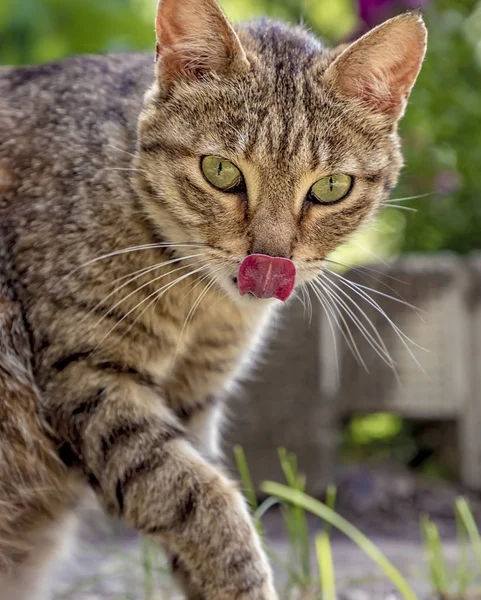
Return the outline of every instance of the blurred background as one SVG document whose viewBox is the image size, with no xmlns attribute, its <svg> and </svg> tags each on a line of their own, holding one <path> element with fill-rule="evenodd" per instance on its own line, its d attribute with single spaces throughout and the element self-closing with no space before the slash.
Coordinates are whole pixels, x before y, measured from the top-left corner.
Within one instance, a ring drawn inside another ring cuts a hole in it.
<svg viewBox="0 0 481 600">
<path fill-rule="evenodd" d="M 465 254 L 479 245 L 481 237 L 481 204 L 477 186 L 481 151 L 481 104 L 479 94 L 481 58 L 481 3 L 474 0 L 223 0 L 221 4 L 230 18 L 237 21 L 265 14 L 298 23 L 302 21 L 330 44 L 345 41 L 394 14 L 421 5 L 429 28 L 429 41 L 427 58 L 411 98 L 409 108 L 402 124 L 406 164 L 396 196 L 428 195 L 411 203 L 419 212 L 386 210 L 382 217 L 380 230 L 372 233 L 368 244 L 380 255 L 414 251 L 433 252 L 446 249 Z M 22 64 L 46 62 L 75 54 L 143 50 L 152 51 L 154 42 L 153 23 L 156 0 L 0 0 L 0 64 Z"/>
<path fill-rule="evenodd" d="M 286 343 L 271 352 L 279 353 L 270 373 L 258 376 L 248 394 L 253 398 L 252 423 L 241 423 L 231 439 L 244 443 L 258 469 L 254 474 L 257 481 L 269 474 L 275 458 L 265 465 L 258 455 L 267 455 L 268 449 L 255 447 L 261 438 L 271 449 L 283 443 L 300 455 L 300 467 L 307 469 L 317 495 L 332 476 L 332 464 L 384 464 L 389 460 L 437 479 L 459 481 L 481 489 L 481 448 L 465 448 L 474 433 L 457 426 L 461 409 L 480 384 L 465 365 L 477 355 L 477 341 L 468 336 L 477 321 L 476 285 L 466 288 L 465 279 L 476 280 L 476 251 L 481 245 L 481 202 L 478 176 L 481 166 L 481 1 L 462 0 L 220 0 L 226 14 L 235 21 L 266 15 L 305 24 L 330 44 L 348 41 L 389 17 L 409 9 L 421 7 L 429 30 L 428 54 L 401 125 L 406 165 L 391 205 L 385 208 L 377 221 L 337 255 L 344 266 L 376 262 L 380 278 L 409 280 L 408 289 L 396 291 L 426 312 L 427 330 L 403 314 L 397 315 L 414 340 L 432 353 L 421 371 L 407 353 L 398 360 L 401 381 L 390 382 L 381 389 L 368 387 L 382 379 L 373 348 L 366 347 L 368 369 L 352 363 L 344 352 L 342 336 L 335 350 L 332 339 L 323 335 L 329 324 L 319 315 L 320 338 L 312 339 L 312 317 L 309 333 L 296 326 L 292 314 L 284 336 Z M 0 0 L 0 64 L 20 65 L 50 61 L 81 53 L 98 53 L 153 49 L 155 0 Z M 268 412 L 261 419 L 259 381 L 264 381 L 273 396 L 278 365 L 284 365 L 294 338 L 303 337 L 304 345 L 323 349 L 308 371 L 303 356 L 292 356 L 293 370 L 302 374 L 303 381 L 291 380 L 289 396 L 277 402 L 276 410 L 284 415 L 276 421 Z M 308 382 L 303 392 L 311 425 L 317 421 L 311 416 L 322 406 L 318 430 L 306 433 L 309 424 L 292 424 L 298 416 L 298 391 Z M 414 253 L 425 258 L 400 263 L 404 278 L 383 263 Z M 391 329 L 386 338 L 394 355 L 398 354 L 399 337 L 390 341 Z M 256 429 L 255 423 L 272 421 L 270 434 Z M 469 262 L 471 274 L 458 279 Z M 475 408 L 468 418 L 477 425 Z M 317 466 L 329 456 L 325 470 Z M 471 455 L 465 467 L 463 454 Z M 324 407 L 335 406 L 335 415 Z M 330 381 L 330 369 L 338 374 Z M 329 453 L 335 446 L 335 460 Z M 440 402 L 442 393 L 450 396 Z"/>
<path fill-rule="evenodd" d="M 307 25 L 329 44 L 349 41 L 389 17 L 409 9 L 421 7 L 429 30 L 428 54 L 401 125 L 405 162 L 399 185 L 380 217 L 335 256 L 339 270 L 322 291 L 311 290 L 299 303 L 291 302 L 266 351 L 265 360 L 245 384 L 243 400 L 233 399 L 238 413 L 228 430 L 227 453 L 238 442 L 244 447 L 257 491 L 264 479 L 284 480 L 276 449 L 283 446 L 297 455 L 298 470 L 307 476 L 307 491 L 320 498 L 331 481 L 337 486 L 337 510 L 371 535 L 395 534 L 395 552 L 407 538 L 401 563 L 419 565 L 419 553 L 408 539 L 418 542 L 419 514 L 430 514 L 445 534 L 454 535 L 453 504 L 458 493 L 470 494 L 475 516 L 481 518 L 481 257 L 481 198 L 479 176 L 481 165 L 481 0 L 220 0 L 225 12 L 234 22 L 263 14 Z M 0 0 L 0 64 L 18 65 L 47 62 L 76 54 L 153 50 L 155 0 Z M 359 557 L 347 562 L 349 570 Z M 357 347 L 363 360 L 355 360 Z"/>
</svg>

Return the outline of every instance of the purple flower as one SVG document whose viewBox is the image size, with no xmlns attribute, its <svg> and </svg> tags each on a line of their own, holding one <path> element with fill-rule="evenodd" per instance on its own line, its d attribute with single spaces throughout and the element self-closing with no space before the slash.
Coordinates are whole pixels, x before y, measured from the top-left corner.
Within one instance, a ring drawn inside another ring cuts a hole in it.
<svg viewBox="0 0 481 600">
<path fill-rule="evenodd" d="M 458 171 L 454 169 L 447 169 L 438 173 L 435 180 L 435 187 L 438 192 L 443 195 L 452 194 L 456 192 L 462 186 L 462 181 L 460 175 Z"/>
<path fill-rule="evenodd" d="M 359 16 L 366 29 L 370 29 L 387 19 L 397 14 L 418 8 L 423 8 L 428 0 L 359 0 Z"/>
</svg>

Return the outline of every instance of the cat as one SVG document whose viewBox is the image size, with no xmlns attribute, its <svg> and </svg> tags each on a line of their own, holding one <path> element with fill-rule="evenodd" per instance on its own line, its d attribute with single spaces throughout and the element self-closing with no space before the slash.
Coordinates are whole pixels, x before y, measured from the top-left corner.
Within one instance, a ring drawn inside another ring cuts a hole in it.
<svg viewBox="0 0 481 600">
<path fill-rule="evenodd" d="M 80 498 L 91 487 L 107 511 L 158 541 L 170 558 L 173 574 L 189 600 L 272 600 L 277 598 L 270 569 L 240 492 L 218 462 L 223 393 L 248 366 L 276 308 L 321 272 L 326 256 L 373 216 L 396 183 L 402 163 L 397 127 L 425 54 L 426 31 L 419 12 L 406 13 L 384 23 L 354 42 L 329 50 L 303 28 L 264 19 L 232 27 L 215 0 L 160 0 L 157 10 L 155 60 L 142 54 L 71 58 L 59 63 L 0 70 L 0 569 L 1 599 L 34 599 L 48 593 L 48 568 Z"/>
</svg>

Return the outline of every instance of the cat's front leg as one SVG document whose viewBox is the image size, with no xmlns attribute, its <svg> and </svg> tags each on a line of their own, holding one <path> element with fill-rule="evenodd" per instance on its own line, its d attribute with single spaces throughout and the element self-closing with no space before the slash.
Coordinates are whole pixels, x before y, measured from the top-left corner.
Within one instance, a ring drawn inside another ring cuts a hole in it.
<svg viewBox="0 0 481 600">
<path fill-rule="evenodd" d="M 204 600 L 207 598 L 223 598 L 232 596 L 213 596 L 207 595 L 203 590 L 203 586 L 199 586 L 195 573 L 193 574 L 184 563 L 179 555 L 167 552 L 170 558 L 169 562 L 172 574 L 177 584 L 184 594 L 187 600 Z M 272 581 L 266 580 L 265 586 L 248 588 L 243 591 L 236 593 L 240 595 L 233 596 L 249 600 L 270 598 L 278 598 L 272 585 Z"/>
<path fill-rule="evenodd" d="M 48 396 L 60 403 L 53 410 L 64 413 L 52 421 L 70 447 L 70 454 L 77 457 L 91 483 L 110 512 L 124 519 L 143 533 L 153 536 L 168 547 L 176 559 L 178 568 L 189 581 L 191 599 L 220 600 L 272 600 L 276 598 L 269 566 L 241 495 L 234 484 L 202 457 L 175 416 L 161 401 L 158 395 L 148 387 L 137 382 L 136 378 L 93 369 L 81 361 L 58 374 Z M 65 394 L 75 389 L 74 381 L 82 381 L 82 392 L 66 407 Z M 69 422 L 68 431 L 61 425 Z"/>
<path fill-rule="evenodd" d="M 253 528 L 242 496 L 231 482 L 199 457 L 194 449 L 183 442 L 172 443 L 170 456 L 172 472 L 166 476 L 172 477 L 173 483 L 170 492 L 173 500 L 170 514 L 144 530 L 166 543 L 173 555 L 172 570 L 176 579 L 181 585 L 189 600 L 272 600 L 276 598 L 269 566 L 262 550 L 260 542 Z M 170 525 L 165 526 L 166 520 Z"/>
</svg>

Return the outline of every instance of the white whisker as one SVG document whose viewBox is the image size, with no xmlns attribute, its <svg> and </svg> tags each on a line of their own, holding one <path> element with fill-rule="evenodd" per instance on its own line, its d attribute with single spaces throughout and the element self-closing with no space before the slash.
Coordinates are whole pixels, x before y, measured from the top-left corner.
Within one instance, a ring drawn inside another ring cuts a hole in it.
<svg viewBox="0 0 481 600">
<path fill-rule="evenodd" d="M 308 306 L 309 324 L 310 326 L 312 322 L 313 313 L 313 310 L 311 298 L 308 290 L 306 288 L 306 297 Z"/>
<path fill-rule="evenodd" d="M 152 298 L 137 316 L 131 324 L 126 331 L 124 335 L 127 335 L 131 329 L 140 319 L 144 313 L 152 307 L 154 307 L 151 309 L 155 312 L 158 303 L 164 294 L 163 295 L 164 290 L 167 291 L 171 287 L 169 283 L 165 286 L 156 291 Z M 200 270 L 207 270 L 209 267 L 209 265 L 203 265 Z M 202 263 L 205 262 L 209 259 L 203 259 Z M 136 307 L 143 303 L 141 302 Z"/>
<path fill-rule="evenodd" d="M 172 368 L 175 363 L 177 358 L 184 332 L 191 320 L 193 319 L 194 313 L 203 298 L 216 282 L 215 274 L 220 271 L 224 269 L 224 266 L 220 266 L 212 272 L 208 272 L 203 276 L 200 279 L 186 295 L 183 300 L 184 301 L 190 293 L 191 294 L 205 279 L 209 279 L 212 275 L 214 277 L 210 283 L 208 283 L 206 287 L 201 293 L 191 308 L 184 322 L 180 333 L 179 338 L 174 356 L 172 362 Z"/>
<path fill-rule="evenodd" d="M 333 344 L 334 351 L 336 359 L 336 365 L 337 377 L 339 378 L 340 369 L 339 368 L 339 356 L 338 352 L 337 339 L 332 319 L 334 319 L 337 325 L 337 316 L 321 290 L 313 285 L 311 281 L 308 284 L 318 299 L 326 315 L 332 336 Z M 346 338 L 344 333 L 338 325 L 338 329 L 340 329 L 341 333 L 345 338 L 348 345 L 351 348 L 347 339 Z M 363 359 L 360 357 L 361 363 Z"/>
<path fill-rule="evenodd" d="M 117 151 L 125 154 L 130 156 L 134 158 L 136 158 L 136 155 L 132 153 L 119 148 L 111 144 L 107 144 L 108 147 L 112 148 Z"/>
<path fill-rule="evenodd" d="M 324 258 L 319 262 L 325 262 L 340 266 L 344 268 L 365 274 L 365 276 L 373 279 L 378 282 L 380 281 L 372 275 L 369 274 L 372 273 L 378 274 L 391 280 L 405 285 L 410 285 L 405 281 L 401 280 L 386 273 L 380 270 L 364 265 L 358 267 L 351 263 L 351 264 L 326 258 Z M 364 273 L 365 271 L 369 271 L 371 273 Z M 332 273 L 332 270 L 328 271 Z M 382 284 L 387 286 L 387 284 Z M 380 260 L 377 256 L 378 260 Z"/>
<path fill-rule="evenodd" d="M 410 349 L 406 343 L 407 342 L 420 349 L 421 350 L 428 351 L 408 337 L 390 318 L 381 306 L 368 294 L 362 290 L 351 288 L 356 294 L 362 298 L 386 319 L 411 354 L 413 359 L 418 362 L 415 358 Z M 338 285 L 331 281 L 332 284 L 337 288 L 342 291 Z M 344 290 L 343 292 L 346 296 L 351 297 Z M 348 280 L 344 280 L 343 283 L 347 285 Z M 407 303 L 403 303 L 413 308 L 415 308 L 411 305 Z M 390 297 L 392 300 L 396 299 Z"/>
<path fill-rule="evenodd" d="M 352 302 L 353 306 L 359 311 L 373 331 L 374 335 L 368 330 L 366 326 L 347 303 L 344 299 L 339 296 L 330 286 L 325 285 L 324 289 L 331 299 L 339 304 L 357 327 L 363 336 L 379 357 L 390 367 L 394 369 L 394 362 L 389 353 L 383 341 L 376 328 L 365 312 L 356 305 L 348 295 L 344 293 L 348 299 Z M 326 278 L 324 284 L 332 284 L 332 282 Z M 366 365 L 363 360 L 364 367 Z"/>
<path fill-rule="evenodd" d="M 80 322 L 81 323 L 91 314 L 95 312 L 101 306 L 111 297 L 122 289 L 135 281 L 144 275 L 157 269 L 164 267 L 192 258 L 203 255 L 203 253 L 192 255 L 186 257 L 182 257 L 154 265 L 140 270 L 134 273 L 129 274 L 127 277 L 133 276 L 121 285 L 117 287 L 101 300 L 87 313 L 83 316 Z M 182 268 L 187 268 L 189 265 L 184 265 L 179 268 L 162 275 L 161 277 L 151 280 L 145 284 L 135 289 L 132 293 L 125 297 L 122 301 L 125 300 L 136 292 L 142 289 L 148 284 L 168 275 Z M 106 313 L 102 318 L 104 318 L 122 302 L 119 302 Z M 126 277 L 126 276 L 113 281 L 112 284 Z M 96 325 L 100 324 L 101 320 L 96 324 Z"/>
<path fill-rule="evenodd" d="M 306 287 L 306 284 L 302 284 L 299 289 L 301 296 L 298 293 L 296 296 L 303 305 L 303 315 L 305 319 L 307 311 L 308 317 L 308 322 L 309 326 L 311 326 L 313 314 L 312 309 L 312 304 L 308 290 Z"/>
<path fill-rule="evenodd" d="M 121 304 L 126 301 L 126 300 L 146 287 L 151 285 L 156 282 L 172 274 L 188 267 L 188 265 L 183 265 L 179 267 L 152 279 L 138 287 L 124 297 L 111 307 L 107 311 L 96 324 L 95 326 L 97 326 L 113 311 Z"/>
<path fill-rule="evenodd" d="M 295 293 L 295 298 L 299 300 L 303 307 L 303 318 L 307 317 L 306 316 L 306 313 L 307 307 L 305 299 L 305 291 L 303 287 L 301 286 Z"/>
<path fill-rule="evenodd" d="M 158 290 L 155 291 L 139 302 L 122 317 L 101 339 L 93 350 L 91 354 L 93 354 L 111 333 L 134 311 L 145 302 L 155 296 L 154 301 L 158 300 L 159 294 L 162 296 L 172 287 L 186 278 L 208 268 L 209 268 L 207 264 L 179 277 L 172 282 L 170 282 Z M 136 321 L 134 321 L 128 329 L 129 331 Z M 179 270 L 186 267 L 180 267 Z"/>
<path fill-rule="evenodd" d="M 92 259 L 76 267 L 71 271 L 60 278 L 63 279 L 68 277 L 79 270 L 87 266 L 102 260 L 132 252 L 144 250 L 169 248 L 196 247 L 204 247 L 208 245 L 204 243 L 167 243 L 153 243 L 130 247 L 111 252 Z"/>
<path fill-rule="evenodd" d="M 131 167 L 106 167 L 100 170 L 105 171 L 131 171 L 136 172 L 140 171 L 140 169 Z"/>
<path fill-rule="evenodd" d="M 413 200 L 422 198 L 434 195 L 436 193 L 434 192 L 429 192 L 431 193 L 426 193 L 418 195 L 411 196 L 400 198 L 389 199 L 388 202 L 391 203 L 401 202 Z"/>
<path fill-rule="evenodd" d="M 352 334 L 351 329 L 344 316 L 336 304 L 332 299 L 332 296 L 327 296 L 327 289 L 326 291 L 319 280 L 315 286 L 312 281 L 310 284 L 313 291 L 316 295 L 323 308 L 326 313 L 331 330 L 334 347 L 337 356 L 339 356 L 337 348 L 337 340 L 333 325 L 329 316 L 330 312 L 336 324 L 349 349 L 350 349 L 356 360 L 364 369 L 366 372 L 370 372 L 363 359 Z M 344 326 L 345 330 L 337 323 L 340 318 Z"/>
<path fill-rule="evenodd" d="M 397 205 L 386 202 L 387 203 L 382 204 L 381 208 L 393 208 L 398 210 L 402 210 L 410 212 L 418 212 L 418 209 L 412 207 L 404 206 L 397 206 Z"/>
<path fill-rule="evenodd" d="M 376 350 L 381 358 L 385 358 L 389 364 L 394 364 L 389 352 L 376 327 L 372 321 L 367 315 L 355 302 L 347 293 L 334 282 L 330 280 L 321 273 L 325 284 L 331 284 L 326 288 L 326 293 L 329 289 L 330 292 L 346 311 L 364 336 L 366 340 L 370 342 L 371 347 Z M 336 288 L 341 293 L 360 314 L 366 320 L 366 324 L 369 325 L 373 332 L 372 335 L 360 318 L 341 296 L 336 292 Z"/>
<path fill-rule="evenodd" d="M 350 280 L 338 273 L 334 271 L 327 271 L 332 275 L 341 280 L 345 285 L 349 287 L 355 291 L 354 288 L 360 288 L 363 290 L 369 291 L 375 294 L 382 296 L 407 307 L 421 314 L 423 311 L 414 305 L 406 301 L 401 298 L 397 298 L 389 294 L 380 291 L 365 285 Z"/>
<path fill-rule="evenodd" d="M 339 295 L 333 288 L 329 286 L 330 292 L 344 309 L 356 325 L 365 338 L 380 357 L 392 368 L 395 364 L 385 344 L 376 327 L 365 311 L 360 308 L 349 295 L 333 282 L 326 278 L 324 282 L 335 286 L 339 291 L 351 304 L 353 308 L 342 298 Z M 363 323 L 360 317 L 364 317 L 366 323 Z M 354 308 L 359 312 L 359 316 L 354 312 Z M 370 327 L 373 333 L 372 334 L 366 326 Z M 326 287 L 326 293 L 328 288 Z"/>
<path fill-rule="evenodd" d="M 408 345 L 411 344 L 425 351 L 426 350 L 409 338 L 390 318 L 378 303 L 369 296 L 369 295 L 362 291 L 353 289 L 355 292 L 376 310 L 380 314 L 386 319 L 396 335 L 408 352 L 411 357 L 421 370 L 424 372 L 423 368 Z M 377 336 L 388 355 L 391 362 L 393 362 L 382 339 L 376 329 L 367 315 L 341 287 L 334 282 L 328 279 L 326 273 L 321 273 L 321 276 L 342 293 L 352 304 L 369 322 L 375 331 Z"/>
<path fill-rule="evenodd" d="M 366 247 L 362 244 L 359 242 L 355 240 L 351 240 L 351 244 L 352 243 L 358 248 L 364 252 L 365 252 L 374 258 L 381 263 L 385 265 L 389 264 L 388 263 L 385 259 L 383 259 L 377 255 L 370 249 Z"/>
</svg>

